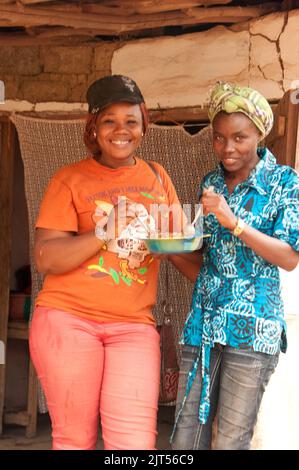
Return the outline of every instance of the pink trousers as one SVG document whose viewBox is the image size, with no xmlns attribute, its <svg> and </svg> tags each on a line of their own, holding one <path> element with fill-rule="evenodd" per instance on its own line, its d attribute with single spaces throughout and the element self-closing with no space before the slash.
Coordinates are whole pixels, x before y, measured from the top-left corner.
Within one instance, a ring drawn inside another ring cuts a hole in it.
<svg viewBox="0 0 299 470">
<path fill-rule="evenodd" d="M 30 331 L 30 353 L 45 394 L 52 423 L 53 449 L 94 449 L 98 438 L 99 416 L 101 417 L 102 434 L 105 450 L 143 449 L 154 449 L 157 433 L 156 429 L 160 372 L 160 358 L 159 335 L 154 326 L 145 324 L 129 323 L 99 323 L 87 320 L 59 310 L 38 307 L 35 312 Z"/>
</svg>

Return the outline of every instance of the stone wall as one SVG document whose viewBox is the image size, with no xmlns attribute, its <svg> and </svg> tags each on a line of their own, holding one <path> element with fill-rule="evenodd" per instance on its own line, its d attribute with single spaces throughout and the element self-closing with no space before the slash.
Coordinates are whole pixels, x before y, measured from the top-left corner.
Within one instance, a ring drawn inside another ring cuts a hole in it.
<svg viewBox="0 0 299 470">
<path fill-rule="evenodd" d="M 150 107 L 154 108 L 161 107 L 197 106 L 204 104 L 211 86 L 219 79 L 230 80 L 256 88 L 269 99 L 279 99 L 295 80 L 299 80 L 299 10 L 294 10 L 289 13 L 275 13 L 234 28 L 216 27 L 204 32 L 175 37 L 167 37 L 134 41 L 119 48 L 112 56 L 112 73 L 127 73 L 140 84 Z"/>
<path fill-rule="evenodd" d="M 216 80 L 223 79 L 250 85 L 259 90 L 269 99 L 279 99 L 294 82 L 299 80 L 299 9 L 289 12 L 275 13 L 253 21 L 229 28 L 221 26 L 215 27 L 207 31 L 174 37 L 162 37 L 122 42 L 84 42 L 73 45 L 13 46 L 2 46 L 0 50 L 0 78 L 5 83 L 6 103 L 0 105 L 0 110 L 72 110 L 79 107 L 86 109 L 84 105 L 86 89 L 93 80 L 109 73 L 120 73 L 128 75 L 135 79 L 141 88 L 150 108 L 167 108 L 204 105 L 210 89 Z"/>
<path fill-rule="evenodd" d="M 16 100 L 22 102 L 33 103 L 50 102 L 81 103 L 85 102 L 85 95 L 88 85 L 97 78 L 111 73 L 111 58 L 114 51 L 117 47 L 117 42 L 104 42 L 71 46 L 1 46 L 0 51 L 0 79 L 5 83 L 5 101 Z M 1 106 L 0 110 L 6 108 Z"/>
</svg>

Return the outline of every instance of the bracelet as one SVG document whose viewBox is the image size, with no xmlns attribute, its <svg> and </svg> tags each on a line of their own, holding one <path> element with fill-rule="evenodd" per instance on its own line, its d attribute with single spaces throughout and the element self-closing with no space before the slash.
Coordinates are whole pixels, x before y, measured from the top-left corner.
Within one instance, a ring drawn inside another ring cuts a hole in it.
<svg viewBox="0 0 299 470">
<path fill-rule="evenodd" d="M 245 227 L 245 223 L 244 220 L 239 217 L 237 219 L 237 223 L 234 229 L 232 230 L 232 234 L 237 237 L 243 232 Z"/>
</svg>

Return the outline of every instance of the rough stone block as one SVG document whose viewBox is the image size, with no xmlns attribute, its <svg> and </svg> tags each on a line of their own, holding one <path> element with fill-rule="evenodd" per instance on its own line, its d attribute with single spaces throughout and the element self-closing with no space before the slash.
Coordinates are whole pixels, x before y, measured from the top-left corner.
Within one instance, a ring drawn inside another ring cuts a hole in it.
<svg viewBox="0 0 299 470">
<path fill-rule="evenodd" d="M 51 101 L 68 101 L 69 96 L 70 92 L 69 88 L 65 82 L 51 81 L 29 80 L 25 80 L 22 84 L 19 91 L 18 96 L 19 99 L 23 99 L 33 103 Z"/>
<path fill-rule="evenodd" d="M 73 47 L 63 46 L 58 46 L 54 47 L 42 47 L 41 49 L 44 66 L 44 72 L 67 74 L 79 74 L 91 72 L 92 55 L 93 53 L 91 46 L 77 46 Z"/>
<path fill-rule="evenodd" d="M 112 73 L 121 73 L 132 77 L 140 87 L 150 108 L 156 108 L 160 106 L 164 108 L 174 107 L 197 106 L 205 103 L 210 87 L 219 79 L 226 80 L 237 79 L 240 84 L 248 81 L 249 48 L 249 31 L 234 32 L 224 27 L 220 26 L 204 32 L 185 35 L 177 37 L 169 37 L 132 41 L 114 52 L 112 60 Z"/>
<path fill-rule="evenodd" d="M 284 30 L 280 38 L 280 43 L 281 55 L 283 63 L 284 69 L 284 77 L 286 81 L 299 80 L 299 10 L 295 10 L 290 12 L 289 11 L 288 21 Z"/>
<path fill-rule="evenodd" d="M 284 16 L 281 12 L 277 12 L 257 19 L 250 22 L 250 33 L 253 35 L 262 35 L 268 38 L 273 41 L 276 41 L 283 29 L 284 21 Z"/>
<path fill-rule="evenodd" d="M 94 47 L 94 70 L 98 70 L 100 71 L 107 70 L 111 71 L 111 62 L 113 54 L 116 49 L 119 45 L 118 43 L 114 43 L 104 42 Z"/>
<path fill-rule="evenodd" d="M 68 99 L 72 102 L 80 102 L 85 103 L 86 101 L 86 95 L 87 85 L 87 81 L 85 80 L 86 81 L 82 81 L 75 86 L 71 89 L 70 99 Z"/>
<path fill-rule="evenodd" d="M 20 82 L 19 77 L 17 77 L 13 75 L 2 75 L 1 73 L 0 79 L 3 81 L 5 89 L 5 94 L 4 98 L 5 100 L 10 99 L 16 99 Z"/>
<path fill-rule="evenodd" d="M 251 38 L 250 61 L 251 66 L 250 71 L 251 78 L 254 74 L 253 69 L 259 69 L 263 76 L 265 80 L 268 80 L 280 82 L 282 80 L 283 76 L 281 65 L 279 58 L 279 54 L 276 45 L 276 43 L 268 41 L 268 40 L 261 36 L 254 36 Z"/>
<path fill-rule="evenodd" d="M 14 46 L 1 46 L 0 51 L 0 73 L 6 74 L 21 75 L 35 75 L 39 74 L 42 70 L 42 66 L 40 61 L 39 52 L 39 47 L 29 46 L 24 47 Z"/>
<path fill-rule="evenodd" d="M 104 70 L 98 71 L 92 73 L 87 76 L 86 91 L 88 87 L 88 86 L 96 80 L 108 75 L 111 75 L 111 71 L 108 69 Z"/>
</svg>

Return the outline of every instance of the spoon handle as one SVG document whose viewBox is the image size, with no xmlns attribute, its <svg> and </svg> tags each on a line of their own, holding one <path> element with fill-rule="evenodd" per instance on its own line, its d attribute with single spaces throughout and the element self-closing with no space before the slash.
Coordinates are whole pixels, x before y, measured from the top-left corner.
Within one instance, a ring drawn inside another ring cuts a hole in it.
<svg viewBox="0 0 299 470">
<path fill-rule="evenodd" d="M 192 226 L 194 226 L 194 225 L 198 219 L 202 212 L 202 207 L 200 206 L 196 213 L 194 218 L 192 222 L 191 223 Z"/>
<path fill-rule="evenodd" d="M 194 225 L 198 219 L 202 212 L 201 209 L 202 209 L 201 205 L 196 213 L 194 218 L 192 222 L 191 223 L 192 226 L 194 226 Z M 207 191 L 212 191 L 213 193 L 214 189 L 214 186 L 209 186 L 207 189 Z"/>
</svg>

